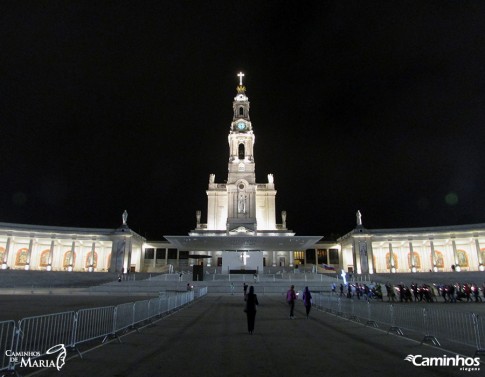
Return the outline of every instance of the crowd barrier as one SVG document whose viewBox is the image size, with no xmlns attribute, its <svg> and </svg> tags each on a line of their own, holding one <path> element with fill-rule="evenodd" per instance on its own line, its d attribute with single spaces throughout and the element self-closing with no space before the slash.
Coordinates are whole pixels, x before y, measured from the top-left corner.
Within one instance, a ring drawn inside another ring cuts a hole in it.
<svg viewBox="0 0 485 377">
<path fill-rule="evenodd" d="M 364 299 L 358 300 L 320 294 L 314 296 L 314 304 L 319 308 L 327 312 L 376 327 L 383 326 L 388 328 L 388 332 L 394 332 L 401 336 L 411 332 L 418 335 L 421 339 L 421 343 L 428 342 L 441 347 L 441 342 L 463 345 L 475 349 L 475 355 L 485 354 L 485 318 L 474 313 L 445 310 L 440 310 L 432 308 L 424 308 L 402 304 L 397 304 L 368 301 Z"/>
<path fill-rule="evenodd" d="M 14 350 L 14 342 L 16 334 L 16 325 L 15 321 L 8 320 L 10 321 L 4 321 L 0 322 L 0 349 L 4 351 L 0 355 L 0 371 L 2 370 L 11 369 L 10 357 L 6 354 L 5 350 Z"/>
<path fill-rule="evenodd" d="M 102 338 L 103 343 L 108 337 L 116 337 L 125 330 L 132 328 L 137 329 L 139 325 L 160 316 L 170 313 L 207 294 L 207 287 L 201 287 L 194 290 L 183 292 L 162 292 L 158 298 L 121 304 L 116 306 L 110 306 L 79 310 L 25 318 L 18 321 L 6 321 L 0 322 L 0 371 L 14 372 L 21 362 L 19 357 L 15 362 L 15 355 L 29 355 L 32 360 L 46 355 L 48 350 L 54 346 L 63 344 L 66 349 L 76 350 L 82 359 L 82 355 L 78 348 L 80 344 Z"/>
</svg>

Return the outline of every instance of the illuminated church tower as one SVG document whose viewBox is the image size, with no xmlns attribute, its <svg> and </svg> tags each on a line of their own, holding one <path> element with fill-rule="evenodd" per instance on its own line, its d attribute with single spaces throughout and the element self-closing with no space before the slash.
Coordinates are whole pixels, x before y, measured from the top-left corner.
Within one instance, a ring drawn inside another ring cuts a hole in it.
<svg viewBox="0 0 485 377">
<path fill-rule="evenodd" d="M 257 231 L 267 231 L 286 230 L 283 217 L 283 224 L 277 227 L 275 212 L 275 198 L 276 194 L 272 174 L 268 174 L 268 183 L 256 183 L 254 151 L 255 137 L 249 115 L 250 104 L 243 81 L 244 73 L 239 73 L 239 84 L 237 88 L 237 94 L 233 102 L 233 116 L 228 137 L 229 149 L 228 174 L 227 183 L 216 183 L 214 174 L 210 175 L 207 193 L 208 199 L 207 224 L 200 224 L 200 213 L 198 213 L 197 225 L 198 229 L 217 230 L 224 230 L 229 233 L 244 233 L 253 234 Z"/>
</svg>

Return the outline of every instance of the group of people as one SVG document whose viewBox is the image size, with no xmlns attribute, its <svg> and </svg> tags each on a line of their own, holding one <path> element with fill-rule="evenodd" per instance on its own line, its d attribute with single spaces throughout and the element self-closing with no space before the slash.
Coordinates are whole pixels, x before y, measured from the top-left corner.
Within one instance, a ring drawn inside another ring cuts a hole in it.
<svg viewBox="0 0 485 377">
<path fill-rule="evenodd" d="M 426 302 L 428 303 L 437 302 L 441 295 L 445 303 L 468 302 L 485 302 L 485 282 L 481 288 L 476 283 L 436 284 L 429 285 L 424 283 L 420 285 L 412 282 L 409 286 L 403 283 L 395 285 L 388 282 L 385 286 L 387 301 L 391 302 Z M 347 284 L 347 287 L 340 283 L 340 296 L 344 296 L 348 298 L 367 299 L 377 299 L 383 301 L 384 299 L 381 285 L 378 283 L 369 285 L 356 283 L 354 284 Z M 332 288 L 332 293 L 336 293 L 335 285 L 333 283 Z"/>
<path fill-rule="evenodd" d="M 361 284 L 358 283 L 354 284 L 347 284 L 346 289 L 343 284 L 340 284 L 340 296 L 346 296 L 347 298 L 351 298 L 355 297 L 358 299 L 362 298 L 368 300 L 373 298 L 382 300 L 383 298 L 382 289 L 380 284 L 377 284 L 370 286 L 366 284 Z M 332 292 L 336 292 L 335 288 L 336 287 L 332 286 Z"/>
<path fill-rule="evenodd" d="M 438 301 L 438 297 L 441 296 L 445 303 L 465 302 L 483 302 L 480 292 L 482 292 L 484 299 L 485 297 L 485 282 L 481 289 L 476 283 L 436 284 L 429 285 L 427 284 L 420 284 L 412 283 L 409 287 L 403 283 L 393 286 L 388 283 L 386 286 L 388 301 L 396 301 L 396 296 L 398 296 L 400 302 L 426 302 L 430 303 Z"/>
<path fill-rule="evenodd" d="M 245 282 L 243 286 L 244 294 L 244 299 L 246 304 L 244 310 L 247 316 L 248 333 L 253 334 L 254 330 L 257 307 L 259 304 L 257 296 L 254 292 L 254 287 L 250 285 L 248 293 L 248 286 Z M 298 298 L 298 294 L 295 292 L 294 285 L 291 285 L 290 289 L 287 292 L 286 297 L 286 301 L 288 304 L 290 309 L 289 318 L 293 319 L 295 318 L 294 314 L 295 304 Z M 308 320 L 311 309 L 313 302 L 311 293 L 307 286 L 303 292 L 302 298 L 306 313 L 306 317 Z"/>
<path fill-rule="evenodd" d="M 454 284 L 423 284 L 419 285 L 413 282 L 410 286 L 401 283 L 395 286 L 389 283 L 385 284 L 388 301 L 397 301 L 398 298 L 400 302 L 425 302 L 429 303 L 436 302 L 441 295 L 445 303 L 465 302 L 482 302 L 484 301 L 480 295 L 480 291 L 485 299 L 485 282 L 481 289 L 476 283 L 466 283 L 462 284 L 458 283 Z"/>
<path fill-rule="evenodd" d="M 445 303 L 455 303 L 458 301 L 464 302 L 466 299 L 466 302 L 485 302 L 485 282 L 484 282 L 481 289 L 477 284 L 473 283 L 465 283 L 463 284 L 457 283 L 453 285 L 451 284 L 440 284 L 436 285 L 436 289 L 438 290 L 440 295 L 444 300 Z M 481 290 L 483 297 L 483 301 L 480 295 Z"/>
<path fill-rule="evenodd" d="M 294 285 L 291 285 L 290 289 L 287 292 L 286 296 L 286 300 L 290 307 L 290 311 L 289 318 L 293 319 L 295 318 L 294 313 L 295 303 L 298 299 L 298 295 L 294 289 Z M 306 318 L 309 318 L 310 311 L 313 303 L 312 296 L 308 287 L 305 287 L 302 297 L 303 302 L 306 312 Z"/>
</svg>

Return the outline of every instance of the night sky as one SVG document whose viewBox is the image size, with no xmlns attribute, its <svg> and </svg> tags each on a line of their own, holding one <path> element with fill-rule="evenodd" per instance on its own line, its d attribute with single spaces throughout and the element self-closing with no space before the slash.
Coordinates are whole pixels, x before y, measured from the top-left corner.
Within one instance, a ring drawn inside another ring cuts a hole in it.
<svg viewBox="0 0 485 377">
<path fill-rule="evenodd" d="M 0 124 L 1 146 L 0 171 L 0 222 L 113 229 L 121 225 L 121 214 L 126 208 L 130 228 L 151 240 L 161 240 L 163 235 L 183 235 L 196 226 L 195 210 L 202 210 L 202 222 L 206 222 L 208 174 L 216 173 L 216 182 L 225 182 L 229 152 L 227 141 L 239 71 L 244 71 L 252 124 L 256 136 L 255 155 L 257 182 L 266 183 L 268 173 L 274 174 L 278 224 L 282 209 L 287 211 L 287 226 L 299 235 L 320 235 L 331 239 L 354 229 L 356 211 L 361 210 L 364 226 L 370 229 L 485 223 L 485 1 L 131 1 L 14 1 L 0 2 Z"/>
</svg>

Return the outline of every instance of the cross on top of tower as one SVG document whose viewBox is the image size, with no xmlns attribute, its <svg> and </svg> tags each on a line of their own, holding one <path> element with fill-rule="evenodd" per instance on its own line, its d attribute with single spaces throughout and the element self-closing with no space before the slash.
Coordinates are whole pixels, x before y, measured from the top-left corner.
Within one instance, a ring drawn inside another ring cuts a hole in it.
<svg viewBox="0 0 485 377">
<path fill-rule="evenodd" d="M 240 79 L 240 81 L 239 85 L 242 86 L 243 84 L 242 80 L 245 75 L 241 72 L 237 75 Z"/>
</svg>

